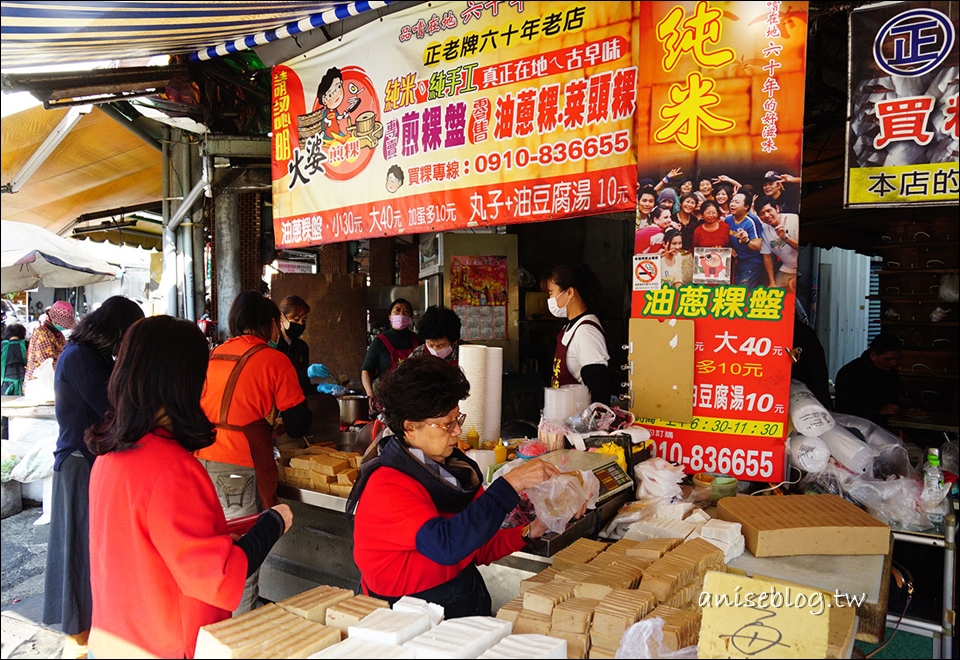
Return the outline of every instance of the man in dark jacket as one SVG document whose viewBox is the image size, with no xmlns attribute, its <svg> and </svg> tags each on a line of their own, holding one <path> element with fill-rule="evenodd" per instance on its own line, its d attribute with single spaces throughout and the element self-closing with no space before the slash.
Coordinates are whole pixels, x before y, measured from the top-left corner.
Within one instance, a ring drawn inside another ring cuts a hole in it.
<svg viewBox="0 0 960 660">
<path fill-rule="evenodd" d="M 837 375 L 835 386 L 837 411 L 862 417 L 883 425 L 887 418 L 900 410 L 899 401 L 899 380 L 897 370 L 897 364 L 902 346 L 900 339 L 894 335 L 882 332 L 874 338 L 869 347 L 861 356 L 841 368 Z"/>
</svg>

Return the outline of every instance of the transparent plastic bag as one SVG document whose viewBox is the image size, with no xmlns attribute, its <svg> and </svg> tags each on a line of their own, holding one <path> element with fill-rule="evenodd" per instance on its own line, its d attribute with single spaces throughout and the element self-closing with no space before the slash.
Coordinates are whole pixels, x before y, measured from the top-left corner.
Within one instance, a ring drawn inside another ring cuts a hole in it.
<svg viewBox="0 0 960 660">
<path fill-rule="evenodd" d="M 621 539 L 632 524 L 639 521 L 655 518 L 658 505 L 670 503 L 670 499 L 656 498 L 648 498 L 642 500 L 638 500 L 624 504 L 615 516 L 611 519 L 603 530 L 598 535 L 602 537 L 612 539 Z"/>
<path fill-rule="evenodd" d="M 549 530 L 559 534 L 565 530 L 568 522 L 585 507 L 591 509 L 595 507 L 600 488 L 599 481 L 593 471 L 580 471 L 578 472 L 564 472 L 525 490 L 528 498 L 533 505 L 536 517 L 545 523 Z"/>
<path fill-rule="evenodd" d="M 941 464 L 945 472 L 949 472 L 955 474 L 960 474 L 958 471 L 958 461 L 960 461 L 960 449 L 958 449 L 958 441 L 946 441 L 941 448 Z"/>
<path fill-rule="evenodd" d="M 878 452 L 879 456 L 874 459 L 873 473 L 875 478 L 883 480 L 891 476 L 913 478 L 917 473 L 912 467 L 906 446 L 901 439 L 869 420 L 856 416 L 839 413 L 832 413 L 836 423 L 850 431 L 861 439 Z"/>
<path fill-rule="evenodd" d="M 698 647 L 695 645 L 672 651 L 663 644 L 663 619 L 659 617 L 652 617 L 640 621 L 632 625 L 623 635 L 620 646 L 616 652 L 615 657 L 619 659 L 631 659 L 635 658 L 646 659 L 666 658 L 679 659 L 692 659 L 698 657 Z"/>
<path fill-rule="evenodd" d="M 922 484 L 918 479 L 891 477 L 885 481 L 860 478 L 854 479 L 846 485 L 847 492 L 875 517 L 893 527 L 907 531 L 922 531 L 930 528 L 930 521 L 919 504 Z"/>
<path fill-rule="evenodd" d="M 682 490 L 679 484 L 684 478 L 684 471 L 682 467 L 673 465 L 661 457 L 653 457 L 642 462 L 634 467 L 634 472 L 638 481 L 637 492 L 637 499 L 652 497 L 657 497 L 669 499 L 682 497 Z"/>
</svg>

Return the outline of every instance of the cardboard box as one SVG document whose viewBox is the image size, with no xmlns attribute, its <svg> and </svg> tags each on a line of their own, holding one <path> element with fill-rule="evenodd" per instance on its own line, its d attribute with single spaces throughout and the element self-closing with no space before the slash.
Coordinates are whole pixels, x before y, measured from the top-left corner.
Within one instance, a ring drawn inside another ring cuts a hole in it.
<svg viewBox="0 0 960 660">
<path fill-rule="evenodd" d="M 717 518 L 740 523 L 747 547 L 756 557 L 768 557 L 806 555 L 884 555 L 888 553 L 891 531 L 889 527 L 856 506 L 835 495 L 790 495 L 759 497 L 730 497 L 721 499 L 717 506 Z"/>
</svg>

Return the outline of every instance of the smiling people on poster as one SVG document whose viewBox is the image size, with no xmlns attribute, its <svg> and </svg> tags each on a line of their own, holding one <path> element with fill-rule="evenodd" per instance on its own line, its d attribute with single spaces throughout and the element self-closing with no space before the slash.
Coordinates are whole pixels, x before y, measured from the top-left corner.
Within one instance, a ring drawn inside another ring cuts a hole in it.
<svg viewBox="0 0 960 660">
<path fill-rule="evenodd" d="M 585 264 L 579 268 L 569 265 L 561 265 L 554 268 L 541 282 L 541 289 L 549 295 L 548 304 L 551 313 L 558 318 L 566 318 L 567 322 L 557 339 L 551 377 L 551 387 L 557 387 L 579 383 L 587 386 L 590 391 L 592 401 L 609 405 L 612 388 L 608 366 L 609 358 L 604 331 L 598 317 L 592 310 L 597 308 L 601 294 L 599 282 Z"/>
</svg>

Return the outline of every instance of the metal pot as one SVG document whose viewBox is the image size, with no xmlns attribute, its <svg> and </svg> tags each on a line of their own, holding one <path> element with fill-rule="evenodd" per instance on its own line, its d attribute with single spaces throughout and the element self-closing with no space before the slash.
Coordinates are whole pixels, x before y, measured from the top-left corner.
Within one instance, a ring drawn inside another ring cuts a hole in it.
<svg viewBox="0 0 960 660">
<path fill-rule="evenodd" d="M 340 409 L 340 420 L 342 424 L 352 424 L 357 420 L 367 420 L 369 412 L 369 400 L 367 396 L 363 395 L 346 395 L 337 398 Z"/>
</svg>

